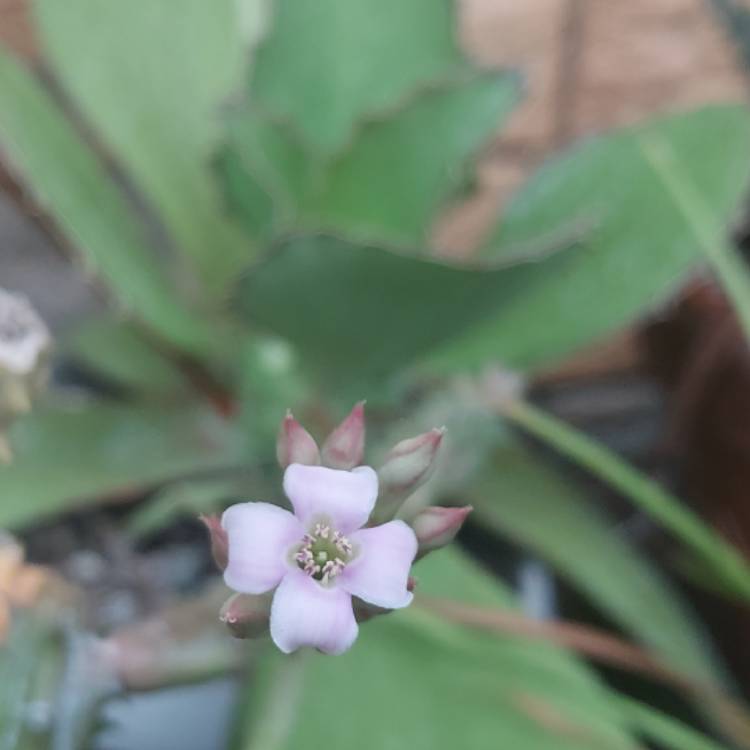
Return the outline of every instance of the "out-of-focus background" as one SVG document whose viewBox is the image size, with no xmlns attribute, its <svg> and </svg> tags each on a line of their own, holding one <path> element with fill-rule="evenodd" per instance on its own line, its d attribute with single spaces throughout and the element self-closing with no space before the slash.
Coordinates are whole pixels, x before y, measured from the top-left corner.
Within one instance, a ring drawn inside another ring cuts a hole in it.
<svg viewBox="0 0 750 750">
<path fill-rule="evenodd" d="M 750 280 L 746 266 L 750 161 L 750 5 L 740 0 L 527 0 L 0 0 L 0 712 L 0 749 L 267 750 L 300 748 L 582 748 L 706 750 L 750 747 Z M 359 399 L 367 399 L 367 462 L 377 468 L 394 442 L 444 424 L 448 428 L 435 474 L 398 512 L 408 522 L 424 504 L 475 506 L 455 543 L 417 562 L 412 607 L 362 624 L 359 640 L 347 655 L 278 654 L 267 637 L 235 640 L 218 615 L 228 596 L 198 515 L 217 513 L 240 498 L 285 503 L 274 452 L 278 425 L 288 407 L 321 440 Z"/>
</svg>

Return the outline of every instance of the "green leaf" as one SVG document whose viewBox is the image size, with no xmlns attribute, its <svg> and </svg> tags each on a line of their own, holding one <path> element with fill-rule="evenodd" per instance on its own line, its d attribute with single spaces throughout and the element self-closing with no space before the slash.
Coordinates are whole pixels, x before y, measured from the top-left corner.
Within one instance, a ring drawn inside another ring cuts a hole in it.
<svg viewBox="0 0 750 750">
<path fill-rule="evenodd" d="M 310 188 L 319 181 L 320 160 L 302 145 L 292 129 L 282 123 L 275 122 L 248 107 L 240 107 L 227 119 L 227 142 L 219 154 L 217 166 L 221 176 L 228 206 L 236 213 L 251 236 L 257 240 L 265 240 L 293 226 L 298 221 L 302 204 L 307 201 Z"/>
<path fill-rule="evenodd" d="M 726 746 L 721 745 L 690 727 L 646 704 L 624 697 L 619 697 L 618 703 L 627 723 L 632 726 L 633 730 L 644 736 L 652 742 L 656 742 L 660 748 L 671 750 L 726 750 Z"/>
<path fill-rule="evenodd" d="M 292 128 L 264 117 L 251 107 L 244 107 L 230 119 L 229 143 L 219 159 L 229 203 L 243 217 L 253 236 L 261 237 L 289 229 L 328 230 L 360 240 L 402 245 L 426 243 L 436 213 L 461 181 L 468 164 L 484 141 L 494 132 L 517 98 L 515 78 L 508 74 L 481 73 L 438 84 L 410 98 L 405 105 L 362 123 L 349 147 L 329 160 L 305 148 Z"/>
<path fill-rule="evenodd" d="M 40 84 L 8 56 L 0 52 L 0 146 L 7 157 L 8 166 L 26 182 L 36 199 L 55 221 L 91 267 L 111 286 L 126 309 L 141 318 L 160 334 L 180 347 L 195 350 L 205 347 L 210 338 L 205 324 L 181 307 L 155 258 L 144 243 L 143 236 L 116 186 Z"/>
<path fill-rule="evenodd" d="M 53 669 L 57 666 L 50 657 L 46 642 L 50 635 L 50 626 L 40 618 L 28 613 L 16 612 L 12 621 L 3 624 L 8 627 L 9 632 L 5 633 L 0 655 L 0 750 L 18 750 L 26 747 L 27 738 L 23 738 L 27 731 L 28 717 L 28 704 L 33 698 L 35 674 L 40 670 L 42 660 L 45 656 L 49 662 L 46 666 Z M 49 740 L 49 736 L 44 736 L 43 740 Z"/>
<path fill-rule="evenodd" d="M 228 140 L 218 162 L 228 203 L 255 239 L 262 242 L 288 231 L 329 231 L 358 240 L 401 245 L 424 243 L 437 212 L 463 179 L 468 163 L 510 109 L 516 97 L 515 77 L 506 74 L 471 72 L 452 43 L 452 3 L 445 0 L 404 4 L 366 0 L 282 3 L 278 3 L 276 20 L 257 55 L 250 97 L 229 119 Z M 395 55 L 401 62 L 397 68 L 392 50 L 400 39 L 410 41 Z M 391 49 L 387 63 L 378 48 Z"/>
<path fill-rule="evenodd" d="M 648 646 L 675 668 L 697 680 L 719 682 L 724 678 L 704 634 L 686 605 L 658 571 L 637 554 L 614 527 L 613 522 L 583 499 L 576 487 L 517 443 L 509 441 L 495 453 L 491 471 L 485 472 L 467 497 L 476 506 L 475 517 L 489 528 L 509 536 L 550 562 L 560 574 L 585 594 L 612 619 Z"/>
<path fill-rule="evenodd" d="M 145 410 L 95 403 L 38 410 L 16 424 L 10 431 L 15 457 L 13 463 L 0 469 L 0 527 L 13 527 L 125 492 L 136 492 L 184 474 L 231 465 L 238 461 L 241 444 L 236 435 L 214 414 L 198 409 L 181 408 L 172 410 L 151 407 Z"/>
<path fill-rule="evenodd" d="M 393 108 L 409 94 L 424 85 L 453 74 L 466 66 L 455 39 L 454 0 L 411 0 L 405 3 L 400 0 L 277 0 L 270 32 L 258 48 L 250 83 L 250 94 L 255 107 L 278 119 L 287 120 L 297 128 L 316 151 L 331 153 L 343 147 L 362 118 Z"/>
<path fill-rule="evenodd" d="M 186 380 L 175 364 L 146 340 L 136 327 L 121 319 L 108 317 L 88 320 L 73 333 L 63 345 L 67 353 L 92 370 L 118 385 L 141 394 L 147 394 L 168 398 L 184 396 L 187 385 Z"/>
<path fill-rule="evenodd" d="M 689 550 L 700 558 L 705 569 L 710 571 L 715 581 L 720 582 L 736 596 L 750 599 L 750 566 L 739 550 L 665 489 L 661 484 L 645 475 L 596 441 L 542 410 L 520 400 L 507 404 L 503 410 L 504 416 L 539 439 L 553 446 L 562 455 L 571 459 L 614 488 L 677 538 Z"/>
<path fill-rule="evenodd" d="M 586 743 L 599 747 L 630 749 L 634 744 L 623 729 L 609 693 L 582 663 L 554 646 L 512 637 L 500 638 L 450 625 L 414 605 L 408 610 L 377 619 L 362 626 L 359 640 L 348 654 L 334 658 L 312 653 L 290 657 L 274 653 L 265 659 L 250 696 L 256 733 L 240 746 L 248 750 L 279 750 L 311 746 L 330 750 L 402 748 L 418 750 L 493 749 L 507 746 L 519 750 L 578 750 Z M 427 559 L 417 567 L 421 589 L 433 595 L 456 595 L 462 599 L 511 606 L 509 596 L 478 568 L 456 552 L 445 550 Z M 556 720 L 547 725 L 525 712 L 528 707 L 540 707 Z"/>
<path fill-rule="evenodd" d="M 242 495 L 240 481 L 225 479 L 198 479 L 178 482 L 171 484 L 159 491 L 152 497 L 129 518 L 127 526 L 129 533 L 134 536 L 147 536 L 160 530 L 176 520 L 188 516 L 195 517 L 202 513 L 209 513 L 221 510 L 223 505 L 229 505 L 226 501 L 233 497 L 237 498 Z"/>
<path fill-rule="evenodd" d="M 275 451 L 280 422 L 284 413 L 293 405 L 312 402 L 311 385 L 306 368 L 286 341 L 275 337 L 249 336 L 238 349 L 238 383 L 239 401 L 242 406 L 238 418 L 248 438 L 249 446 L 257 460 L 274 463 L 276 459 Z"/>
<path fill-rule="evenodd" d="M 575 231 L 583 236 L 581 249 L 563 270 L 540 262 L 538 284 L 508 306 L 436 355 L 432 364 L 449 370 L 478 365 L 494 357 L 512 366 L 532 367 L 547 363 L 623 325 L 662 301 L 702 259 L 694 230 L 642 150 L 642 138 L 647 135 L 667 144 L 680 168 L 704 198 L 719 227 L 729 223 L 747 184 L 750 150 L 748 110 L 743 107 L 726 105 L 659 119 L 588 142 L 543 167 L 512 200 L 487 243 L 484 256 L 494 258 L 517 257 L 520 247 L 537 245 L 546 238 Z"/>
<path fill-rule="evenodd" d="M 512 300 L 524 295 L 526 281 L 535 279 L 538 272 L 535 262 L 490 270 L 480 270 L 397 254 L 375 247 L 363 247 L 327 236 L 292 238 L 248 274 L 239 290 L 239 308 L 251 320 L 293 341 L 304 355 L 306 367 L 317 367 L 339 381 L 366 376 L 373 378 L 412 363 L 419 355 L 505 308 Z M 564 267 L 570 253 L 564 252 L 549 258 L 550 269 Z"/>
<path fill-rule="evenodd" d="M 50 57 L 54 71 L 90 123 L 154 205 L 173 239 L 191 258 L 211 292 L 221 295 L 227 283 L 250 256 L 252 249 L 222 210 L 220 197 L 209 167 L 210 157 L 221 135 L 220 108 L 241 79 L 244 66 L 244 41 L 236 0 L 150 0 L 146 2 L 101 2 L 97 0 L 70 0 L 62 4 L 53 0 L 35 0 L 36 15 L 46 54 Z"/>
<path fill-rule="evenodd" d="M 331 230 L 366 241 L 406 244 L 425 243 L 437 211 L 460 183 L 466 170 L 466 164 L 478 149 L 499 126 L 500 120 L 511 111 L 517 95 L 515 77 L 506 74 L 484 73 L 435 87 L 413 98 L 405 108 L 388 113 L 386 117 L 366 123 L 359 131 L 351 146 L 326 167 L 321 190 L 306 213 L 308 226 Z"/>
<path fill-rule="evenodd" d="M 246 168 L 231 148 L 224 148 L 219 152 L 215 161 L 215 167 L 223 186 L 225 203 L 228 211 L 232 213 L 250 238 L 258 244 L 265 243 L 271 238 L 274 230 L 276 208 L 271 197 Z"/>
<path fill-rule="evenodd" d="M 726 235 L 725 228 L 720 224 L 706 200 L 691 178 L 683 172 L 668 143 L 654 133 L 645 133 L 640 143 L 641 150 L 681 211 L 706 259 L 711 265 L 728 298 L 731 302 L 743 327 L 746 339 L 750 340 L 750 277 L 744 257 L 740 251 Z"/>
</svg>

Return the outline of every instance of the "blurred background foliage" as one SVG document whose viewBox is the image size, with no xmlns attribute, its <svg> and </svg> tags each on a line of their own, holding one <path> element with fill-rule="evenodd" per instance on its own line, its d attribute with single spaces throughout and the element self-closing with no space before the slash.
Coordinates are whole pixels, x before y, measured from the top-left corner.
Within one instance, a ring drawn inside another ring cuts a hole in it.
<svg viewBox="0 0 750 750">
<path fill-rule="evenodd" d="M 51 388 L 9 431 L 14 460 L 0 470 L 0 525 L 26 540 L 30 563 L 12 541 L 0 549 L 0 592 L 8 603 L 0 665 L 0 748 L 159 747 L 175 709 L 151 716 L 152 735 L 108 745 L 102 726 L 114 696 L 232 674 L 234 690 L 209 746 L 268 750 L 306 746 L 379 748 L 750 748 L 747 640 L 718 628 L 712 613 L 747 625 L 750 576 L 745 555 L 678 495 L 686 485 L 663 471 L 650 480 L 611 434 L 586 436 L 554 415 L 549 373 L 586 347 L 617 342 L 622 330 L 649 315 L 666 320 L 667 303 L 687 281 L 715 274 L 725 292 L 711 286 L 729 349 L 747 357 L 742 330 L 750 330 L 749 284 L 730 230 L 738 225 L 750 166 L 749 112 L 744 104 L 718 104 L 647 119 L 558 149 L 508 199 L 469 250 L 436 239 L 441 220 L 477 190 L 477 161 L 524 96 L 524 70 L 492 68 L 467 55 L 457 36 L 457 10 L 451 0 L 65 0 L 33 0 L 33 28 L 41 51 L 33 66 L 0 50 L 0 157 L 16 193 L 100 296 L 94 310 L 59 333 Z M 441 551 L 416 567 L 419 594 L 412 609 L 368 623 L 356 648 L 342 658 L 272 654 L 262 643 L 232 643 L 215 616 L 225 591 L 211 574 L 196 516 L 242 497 L 282 501 L 273 455 L 276 427 L 287 406 L 322 435 L 360 398 L 368 398 L 371 461 L 394 441 L 444 423 L 449 428 L 438 477 L 410 503 L 475 504 L 461 549 Z M 125 587 L 139 591 L 138 603 L 122 614 L 111 594 Z M 31 566 L 39 586 L 18 588 Z M 201 699 L 187 697 L 177 712 L 194 711 Z"/>
</svg>

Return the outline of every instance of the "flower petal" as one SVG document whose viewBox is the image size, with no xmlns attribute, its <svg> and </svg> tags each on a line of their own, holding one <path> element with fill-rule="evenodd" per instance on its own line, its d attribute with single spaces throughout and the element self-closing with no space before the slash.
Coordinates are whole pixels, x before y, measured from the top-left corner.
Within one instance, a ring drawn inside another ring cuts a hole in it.
<svg viewBox="0 0 750 750">
<path fill-rule="evenodd" d="M 348 564 L 344 571 L 336 580 L 338 585 L 350 593 L 371 604 L 390 609 L 405 607 L 411 602 L 413 596 L 407 589 L 409 572 L 417 551 L 417 539 L 411 528 L 401 520 L 395 520 L 379 526 L 358 531 L 348 537 L 356 549 L 360 550 L 358 556 Z"/>
<path fill-rule="evenodd" d="M 358 633 L 358 627 L 354 617 L 350 595 L 342 589 L 335 586 L 326 588 L 299 570 L 290 570 L 282 581 L 274 595 L 271 611 L 270 628 L 272 638 L 279 649 L 288 654 L 303 646 L 311 646 L 329 654 L 341 654 L 354 643 Z"/>
<path fill-rule="evenodd" d="M 318 515 L 328 516 L 337 530 L 346 533 L 356 530 L 366 522 L 374 507 L 378 491 L 378 480 L 376 472 L 370 467 L 362 466 L 349 471 L 337 470 L 319 466 L 292 464 L 286 470 L 284 477 L 284 489 L 294 508 L 295 514 L 303 524 L 307 524 Z"/>
<path fill-rule="evenodd" d="M 293 514 L 274 505 L 260 502 L 248 502 L 234 505 L 227 509 L 222 516 L 222 526 L 226 530 L 228 539 L 228 564 L 223 576 L 227 586 L 240 593 L 260 594 L 270 590 L 278 585 L 289 566 L 286 559 L 290 547 L 304 536 L 304 530 Z"/>
</svg>

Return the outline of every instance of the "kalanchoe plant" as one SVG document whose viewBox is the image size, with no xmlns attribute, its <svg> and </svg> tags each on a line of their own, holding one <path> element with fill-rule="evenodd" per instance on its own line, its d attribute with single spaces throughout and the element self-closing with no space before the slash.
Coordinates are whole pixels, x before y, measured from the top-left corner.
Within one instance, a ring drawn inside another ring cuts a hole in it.
<svg viewBox="0 0 750 750">
<path fill-rule="evenodd" d="M 265 502 L 247 502 L 230 506 L 221 517 L 203 517 L 211 536 L 212 551 L 228 586 L 237 592 L 222 607 L 221 617 L 235 637 L 258 637 L 268 632 L 277 646 L 286 654 L 308 645 L 331 655 L 347 651 L 358 635 L 358 623 L 412 603 L 414 582 L 409 573 L 415 559 L 452 541 L 471 508 L 457 509 L 428 508 L 417 514 L 411 525 L 400 519 L 392 520 L 402 503 L 430 474 L 445 430 L 435 430 L 399 443 L 388 455 L 379 472 L 362 464 L 365 438 L 364 403 L 360 402 L 326 440 L 320 452 L 312 436 L 288 412 L 281 425 L 277 446 L 278 461 L 285 470 L 283 486 L 294 513 Z M 379 476 L 386 479 L 382 510 L 378 498 Z"/>
</svg>

